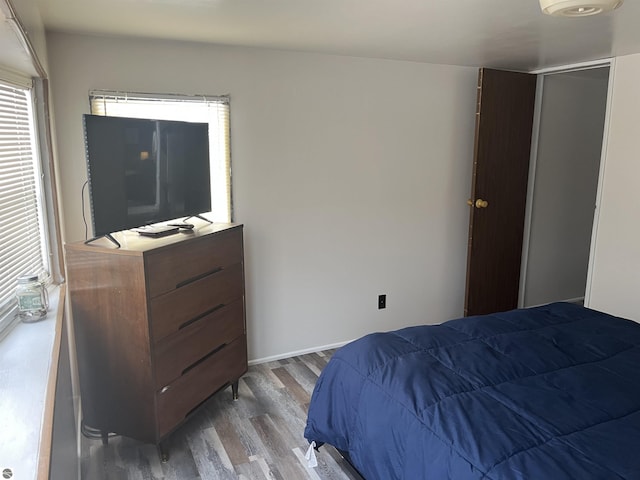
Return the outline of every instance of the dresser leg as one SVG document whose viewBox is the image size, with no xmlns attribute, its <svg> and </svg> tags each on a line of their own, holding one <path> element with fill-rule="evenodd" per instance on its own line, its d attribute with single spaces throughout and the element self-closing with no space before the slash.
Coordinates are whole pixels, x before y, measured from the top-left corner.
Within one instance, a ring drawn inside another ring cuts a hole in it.
<svg viewBox="0 0 640 480">
<path fill-rule="evenodd" d="M 100 431 L 101 435 L 102 445 L 108 445 L 108 433 L 110 432 L 103 430 Z"/>
<path fill-rule="evenodd" d="M 231 384 L 232 390 L 232 397 L 235 402 L 236 399 L 237 401 L 239 397 L 238 394 L 238 387 L 239 381 L 237 380 Z"/>
<path fill-rule="evenodd" d="M 169 455 L 167 451 L 165 446 L 161 442 L 157 444 L 157 446 L 158 454 L 161 462 L 163 463 L 167 463 L 169 459 Z"/>
</svg>

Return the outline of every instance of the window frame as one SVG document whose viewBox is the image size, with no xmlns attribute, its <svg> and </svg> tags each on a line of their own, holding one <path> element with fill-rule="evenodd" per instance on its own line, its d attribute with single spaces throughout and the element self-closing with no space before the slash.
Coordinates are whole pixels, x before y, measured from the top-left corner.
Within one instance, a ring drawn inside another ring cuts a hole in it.
<svg viewBox="0 0 640 480">
<path fill-rule="evenodd" d="M 41 280 L 47 285 L 51 284 L 55 278 L 59 279 L 59 267 L 56 269 L 56 257 L 53 253 L 53 246 L 58 242 L 52 241 L 51 234 L 57 239 L 57 229 L 51 226 L 47 205 L 52 202 L 52 190 L 47 187 L 47 180 L 50 176 L 45 164 L 41 146 L 41 117 L 37 114 L 40 110 L 38 103 L 38 87 L 43 86 L 37 79 L 33 79 L 19 75 L 14 72 L 8 72 L 0 68 L 0 82 L 4 88 L 10 88 L 21 91 L 25 94 L 27 115 L 29 120 L 29 156 L 31 157 L 35 206 L 32 210 L 37 218 L 38 230 L 37 234 L 41 260 L 38 267 L 38 274 Z M 4 297 L 5 302 L 0 307 L 0 340 L 6 336 L 19 321 L 16 299 L 9 294 Z M 16 278 L 1 279 L 8 292 L 15 291 Z M 56 275 L 51 274 L 56 270 Z"/>
</svg>

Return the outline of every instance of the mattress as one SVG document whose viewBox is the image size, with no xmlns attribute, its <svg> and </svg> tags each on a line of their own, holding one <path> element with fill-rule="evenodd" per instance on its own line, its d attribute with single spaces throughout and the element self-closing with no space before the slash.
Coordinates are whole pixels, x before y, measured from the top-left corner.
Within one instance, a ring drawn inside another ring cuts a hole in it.
<svg viewBox="0 0 640 480">
<path fill-rule="evenodd" d="M 640 324 L 572 304 L 556 303 L 541 307 L 452 320 L 439 325 L 427 325 L 368 335 L 337 350 L 323 371 L 313 391 L 304 435 L 309 442 L 326 443 L 346 452 L 355 467 L 367 480 L 418 479 L 640 479 Z"/>
</svg>

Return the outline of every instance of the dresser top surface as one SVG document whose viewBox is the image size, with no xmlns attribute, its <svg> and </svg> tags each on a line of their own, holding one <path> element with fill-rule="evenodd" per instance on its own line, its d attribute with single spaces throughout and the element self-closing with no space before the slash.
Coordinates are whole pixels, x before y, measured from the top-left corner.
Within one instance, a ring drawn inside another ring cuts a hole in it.
<svg viewBox="0 0 640 480">
<path fill-rule="evenodd" d="M 218 234 L 225 232 L 243 228 L 243 224 L 223 223 L 213 223 L 201 226 L 197 226 L 192 230 L 182 231 L 173 234 L 161 237 L 152 237 L 144 236 L 132 231 L 126 231 L 116 232 L 111 235 L 120 243 L 121 247 L 119 248 L 106 237 L 102 237 L 95 240 L 88 244 L 83 241 L 64 244 L 67 251 L 108 252 L 111 254 L 130 255 L 142 255 L 163 249 L 179 243 Z"/>
</svg>

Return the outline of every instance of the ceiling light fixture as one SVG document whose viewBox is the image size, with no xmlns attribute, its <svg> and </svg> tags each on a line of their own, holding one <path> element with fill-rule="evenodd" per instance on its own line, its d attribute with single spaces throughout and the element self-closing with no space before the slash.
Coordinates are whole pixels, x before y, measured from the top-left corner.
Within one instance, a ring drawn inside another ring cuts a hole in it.
<svg viewBox="0 0 640 480">
<path fill-rule="evenodd" d="M 622 5 L 623 0 L 539 0 L 542 11 L 546 14 L 555 16 L 574 17 L 581 17 L 595 15 L 601 13 L 610 11 L 615 9 Z"/>
</svg>

